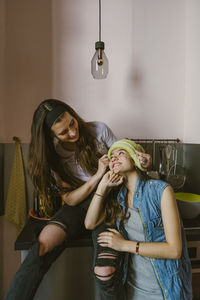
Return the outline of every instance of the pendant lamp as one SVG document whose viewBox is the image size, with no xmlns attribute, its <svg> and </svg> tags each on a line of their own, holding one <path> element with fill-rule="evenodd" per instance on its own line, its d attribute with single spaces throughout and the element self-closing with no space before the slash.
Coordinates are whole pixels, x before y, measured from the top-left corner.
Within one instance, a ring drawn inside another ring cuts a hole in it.
<svg viewBox="0 0 200 300">
<path fill-rule="evenodd" d="M 101 40 L 101 0 L 99 0 L 99 41 L 98 41 L 95 43 L 95 47 L 96 51 L 91 61 L 91 72 L 94 79 L 104 79 L 107 77 L 108 71 L 108 60 L 104 51 L 105 45 L 106 44 L 102 41 Z"/>
</svg>

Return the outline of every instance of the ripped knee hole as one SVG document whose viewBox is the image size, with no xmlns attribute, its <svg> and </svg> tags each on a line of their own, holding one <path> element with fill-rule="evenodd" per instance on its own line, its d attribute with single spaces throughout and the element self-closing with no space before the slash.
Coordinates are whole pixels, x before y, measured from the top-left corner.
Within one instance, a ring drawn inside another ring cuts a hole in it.
<svg viewBox="0 0 200 300">
<path fill-rule="evenodd" d="M 114 266 L 110 265 L 111 266 L 107 265 L 109 266 L 95 266 L 94 270 L 95 276 L 99 279 L 103 281 L 109 280 L 114 276 L 116 269 Z M 112 259 L 116 260 L 117 259 L 117 255 L 113 253 L 105 252 L 107 253 L 101 253 L 98 255 L 98 259 L 101 259 L 103 262 L 104 258 L 106 261 L 107 259 L 114 260 Z"/>
</svg>

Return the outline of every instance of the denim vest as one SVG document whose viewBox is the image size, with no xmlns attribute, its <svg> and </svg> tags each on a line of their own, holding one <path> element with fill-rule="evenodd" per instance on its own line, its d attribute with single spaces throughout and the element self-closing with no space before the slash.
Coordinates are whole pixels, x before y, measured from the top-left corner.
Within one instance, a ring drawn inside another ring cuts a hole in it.
<svg viewBox="0 0 200 300">
<path fill-rule="evenodd" d="M 164 300 L 192 300 L 192 278 L 191 265 L 187 250 L 186 240 L 183 226 L 181 223 L 182 235 L 182 254 L 180 259 L 164 259 L 152 258 L 150 259 L 154 272 L 154 273 L 162 292 Z M 161 215 L 161 200 L 162 194 L 168 183 L 158 180 L 154 180 L 152 179 L 145 182 L 138 178 L 137 180 L 133 198 L 133 208 L 137 210 L 140 216 L 143 226 L 144 234 L 146 242 L 164 242 L 166 241 Z M 117 197 L 118 201 L 125 211 L 125 201 L 127 193 L 127 188 L 123 185 Z M 126 232 L 121 232 L 126 239 Z M 125 273 L 127 270 L 127 258 L 126 260 Z M 119 219 L 117 225 L 119 230 Z"/>
</svg>

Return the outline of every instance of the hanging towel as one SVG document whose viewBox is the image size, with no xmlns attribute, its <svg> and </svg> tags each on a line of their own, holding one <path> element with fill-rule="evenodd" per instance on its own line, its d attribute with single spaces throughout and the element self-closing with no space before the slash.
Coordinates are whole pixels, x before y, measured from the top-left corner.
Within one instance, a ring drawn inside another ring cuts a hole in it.
<svg viewBox="0 0 200 300">
<path fill-rule="evenodd" d="M 25 180 L 23 162 L 22 156 L 21 145 L 19 138 L 15 137 L 12 138 L 15 142 L 15 149 L 14 160 L 12 168 L 9 186 L 8 191 L 5 208 L 5 215 L 7 219 L 15 224 L 16 224 L 17 230 L 17 234 L 19 234 L 23 228 L 26 222 L 27 213 L 26 212 L 26 199 Z"/>
</svg>

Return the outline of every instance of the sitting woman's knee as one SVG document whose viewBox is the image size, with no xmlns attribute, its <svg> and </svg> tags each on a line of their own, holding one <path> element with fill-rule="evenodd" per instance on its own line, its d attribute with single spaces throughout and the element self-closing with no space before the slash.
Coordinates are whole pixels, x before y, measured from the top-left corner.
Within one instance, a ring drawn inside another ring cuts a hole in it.
<svg viewBox="0 0 200 300">
<path fill-rule="evenodd" d="M 116 268 L 112 266 L 95 266 L 94 271 L 94 273 L 96 277 L 97 278 L 102 281 L 106 281 L 112 279 L 113 275 L 114 276 Z"/>
<path fill-rule="evenodd" d="M 103 253 L 99 253 L 97 259 L 97 264 L 94 269 L 94 273 L 96 277 L 97 278 L 103 281 L 106 281 L 112 279 L 116 271 L 115 265 L 117 260 L 117 254 L 113 253 L 105 252 L 101 252 Z"/>
<path fill-rule="evenodd" d="M 48 225 L 44 227 L 39 236 L 38 239 L 40 245 L 39 250 L 39 256 L 41 256 L 48 252 L 52 250 L 57 246 L 61 244 L 64 240 L 66 235 L 66 232 L 60 227 L 54 224 L 48 224 Z"/>
<path fill-rule="evenodd" d="M 44 244 L 40 239 L 38 239 L 39 243 L 39 256 L 41 256 L 48 252 L 48 248 L 46 244 L 45 246 L 45 242 Z"/>
</svg>

